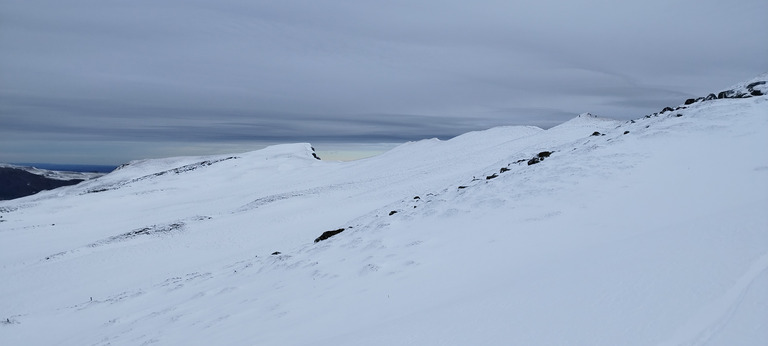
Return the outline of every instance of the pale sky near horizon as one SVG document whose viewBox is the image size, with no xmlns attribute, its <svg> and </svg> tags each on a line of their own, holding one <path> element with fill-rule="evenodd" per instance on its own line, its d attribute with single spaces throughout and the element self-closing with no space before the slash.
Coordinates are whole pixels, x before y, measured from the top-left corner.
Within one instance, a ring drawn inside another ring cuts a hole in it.
<svg viewBox="0 0 768 346">
<path fill-rule="evenodd" d="M 683 102 L 686 98 L 706 95 L 768 71 L 768 0 L 746 0 L 735 3 L 708 0 L 584 1 L 544 0 L 533 3 L 519 0 L 437 1 L 375 1 L 131 0 L 3 0 L 0 4 L 0 162 L 29 162 L 115 164 L 143 158 L 240 152 L 278 143 L 309 142 L 324 152 L 377 152 L 402 142 L 435 137 L 446 139 L 465 132 L 503 125 L 530 125 L 548 128 L 584 112 L 617 119 L 636 118 Z"/>
</svg>

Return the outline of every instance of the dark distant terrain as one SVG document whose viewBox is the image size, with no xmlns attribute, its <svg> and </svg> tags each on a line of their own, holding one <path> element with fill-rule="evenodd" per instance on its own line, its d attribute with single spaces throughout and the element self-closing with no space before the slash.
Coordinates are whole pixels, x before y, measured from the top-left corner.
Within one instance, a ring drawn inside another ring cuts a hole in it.
<svg viewBox="0 0 768 346">
<path fill-rule="evenodd" d="M 111 172 L 118 167 L 114 165 L 95 165 L 73 164 L 62 164 L 40 163 L 12 163 L 15 165 L 22 166 L 35 167 L 41 169 L 57 171 L 78 172 L 106 173 Z"/>
<path fill-rule="evenodd" d="M 0 167 L 0 200 L 8 200 L 35 194 L 41 191 L 54 189 L 63 186 L 74 185 L 83 181 L 83 179 L 62 180 L 49 178 L 28 172 L 23 169 L 8 167 Z"/>
</svg>

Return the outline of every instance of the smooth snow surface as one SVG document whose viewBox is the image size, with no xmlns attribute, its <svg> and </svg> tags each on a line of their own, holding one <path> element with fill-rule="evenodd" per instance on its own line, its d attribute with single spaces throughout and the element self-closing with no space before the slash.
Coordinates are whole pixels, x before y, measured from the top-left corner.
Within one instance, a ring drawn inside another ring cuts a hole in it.
<svg viewBox="0 0 768 346">
<path fill-rule="evenodd" d="M 137 161 L 98 179 L 0 204 L 0 345 L 692 345 L 768 345 L 768 98 L 759 97 L 698 102 L 673 112 L 625 123 L 583 115 L 554 128 L 504 127 L 466 134 L 447 141 L 427 140 L 405 144 L 377 157 L 351 162 L 324 162 L 313 159 L 309 144 L 282 145 L 244 154 Z M 322 232 L 342 228 L 347 230 L 325 241 L 313 242 Z M 553 154 L 537 164 L 527 165 L 542 150 Z"/>
</svg>

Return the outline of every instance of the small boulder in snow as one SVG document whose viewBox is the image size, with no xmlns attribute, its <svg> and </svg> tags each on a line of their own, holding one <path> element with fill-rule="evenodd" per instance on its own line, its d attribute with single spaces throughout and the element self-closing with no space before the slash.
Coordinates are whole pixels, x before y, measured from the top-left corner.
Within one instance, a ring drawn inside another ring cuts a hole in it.
<svg viewBox="0 0 768 346">
<path fill-rule="evenodd" d="M 346 228 L 342 228 L 334 230 L 323 232 L 319 237 L 314 240 L 315 243 L 325 240 L 331 237 L 344 231 L 345 229 Z"/>
</svg>

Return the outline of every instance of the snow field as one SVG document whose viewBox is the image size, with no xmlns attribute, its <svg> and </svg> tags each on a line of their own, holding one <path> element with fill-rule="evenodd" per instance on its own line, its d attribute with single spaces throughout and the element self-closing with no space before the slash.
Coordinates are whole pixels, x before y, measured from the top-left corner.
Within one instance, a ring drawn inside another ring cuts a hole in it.
<svg viewBox="0 0 768 346">
<path fill-rule="evenodd" d="M 621 122 L 584 115 L 546 131 L 528 127 L 506 127 L 471 133 L 446 141 L 431 140 L 409 143 L 379 156 L 353 162 L 321 162 L 312 158 L 309 144 L 283 145 L 245 154 L 139 161 L 99 179 L 17 200 L 0 202 L 5 221 L 0 226 L 0 317 L 12 323 L 0 325 L 0 344 L 6 345 L 211 345 L 451 345 L 486 344 L 679 345 L 683 344 L 756 345 L 768 343 L 768 213 L 768 116 L 766 97 L 699 102 L 679 111 L 681 117 L 666 115 Z M 313 243 L 322 232 L 344 227 L 345 231 L 327 240 Z M 544 150 L 552 155 L 534 166 L 526 161 Z"/>
</svg>

